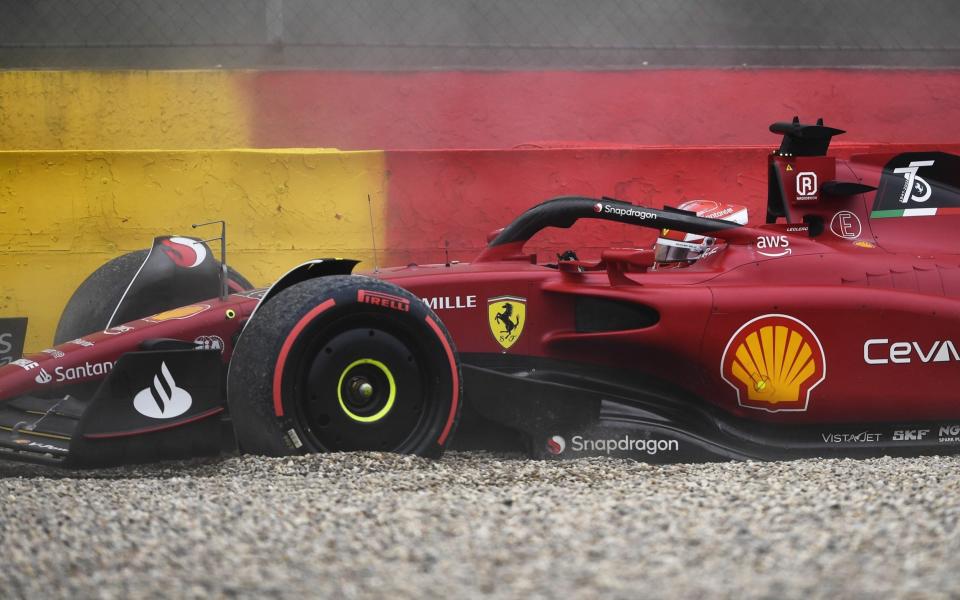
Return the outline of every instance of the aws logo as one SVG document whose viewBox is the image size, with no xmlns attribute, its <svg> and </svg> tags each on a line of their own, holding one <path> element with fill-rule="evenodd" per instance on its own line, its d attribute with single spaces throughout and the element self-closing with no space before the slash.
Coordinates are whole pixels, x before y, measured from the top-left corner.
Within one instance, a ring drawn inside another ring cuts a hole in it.
<svg viewBox="0 0 960 600">
<path fill-rule="evenodd" d="M 825 354 L 818 338 L 806 324 L 796 318 L 779 314 L 770 314 L 755 318 L 741 326 L 728 341 L 721 360 L 721 378 L 736 390 L 739 406 L 771 412 L 806 411 L 812 390 L 825 379 L 826 369 Z"/>
<path fill-rule="evenodd" d="M 770 257 L 780 257 L 788 255 L 792 253 L 790 246 L 790 239 L 785 235 L 777 236 L 758 236 L 756 242 L 756 249 L 759 254 Z"/>
</svg>

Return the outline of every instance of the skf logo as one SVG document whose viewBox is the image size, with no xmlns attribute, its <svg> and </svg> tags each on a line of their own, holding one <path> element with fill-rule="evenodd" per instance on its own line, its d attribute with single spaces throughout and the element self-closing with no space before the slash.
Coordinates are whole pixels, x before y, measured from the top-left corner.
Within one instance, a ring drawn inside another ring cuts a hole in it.
<svg viewBox="0 0 960 600">
<path fill-rule="evenodd" d="M 919 441 L 924 439 L 931 430 L 925 429 L 919 430 L 898 430 L 894 431 L 892 438 L 893 441 Z"/>
<path fill-rule="evenodd" d="M 525 325 L 525 318 L 526 298 L 511 296 L 499 296 L 488 299 L 488 318 L 490 330 L 498 344 L 505 350 L 514 345 L 522 333 Z"/>
<path fill-rule="evenodd" d="M 358 294 L 357 298 L 358 302 L 405 312 L 410 312 L 410 301 L 405 298 L 381 292 L 376 292 L 364 290 L 358 290 Z"/>
<path fill-rule="evenodd" d="M 815 172 L 799 172 L 796 177 L 796 188 L 797 200 L 801 201 L 808 200 L 812 200 L 816 199 L 817 189 L 817 176 Z"/>
<path fill-rule="evenodd" d="M 770 257 L 781 257 L 791 254 L 790 241 L 786 235 L 778 236 L 758 236 L 756 243 L 756 249 L 759 254 Z"/>
<path fill-rule="evenodd" d="M 826 371 L 825 354 L 818 338 L 804 322 L 786 315 L 772 314 L 760 316 L 747 322 L 734 333 L 724 351 L 721 362 L 721 378 L 736 390 L 739 406 L 771 412 L 807 410 L 811 392 L 825 379 Z"/>
<path fill-rule="evenodd" d="M 566 447 L 566 443 L 564 437 L 557 435 L 555 435 L 547 440 L 546 447 L 549 453 L 556 455 L 563 453 Z"/>
<path fill-rule="evenodd" d="M 192 405 L 192 397 L 187 391 L 177 386 L 166 364 L 162 361 L 159 374 L 154 376 L 152 386 L 146 388 L 137 393 L 133 402 L 134 408 L 141 414 L 147 417 L 157 419 L 166 419 L 179 416 L 186 412 Z"/>
</svg>

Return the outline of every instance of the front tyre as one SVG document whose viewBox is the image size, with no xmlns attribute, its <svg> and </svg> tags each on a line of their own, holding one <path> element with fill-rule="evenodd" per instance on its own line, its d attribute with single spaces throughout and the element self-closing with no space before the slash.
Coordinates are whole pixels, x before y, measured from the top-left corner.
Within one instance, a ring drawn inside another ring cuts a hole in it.
<svg viewBox="0 0 960 600">
<path fill-rule="evenodd" d="M 102 265 L 84 280 L 71 296 L 60 317 L 54 337 L 54 344 L 60 344 L 106 328 L 110 319 L 132 281 L 149 255 L 150 249 L 143 249 L 118 256 Z M 242 275 L 228 266 L 228 287 L 231 293 L 252 289 L 253 285 Z M 149 316 L 149 312 L 140 316 Z M 176 304 L 168 307 L 175 308 Z"/>
<path fill-rule="evenodd" d="M 439 457 L 454 431 L 460 413 L 460 365 L 451 338 L 438 317 L 414 295 L 390 283 L 367 277 L 353 275 L 324 277 L 305 281 L 287 288 L 259 307 L 238 341 L 228 374 L 228 403 L 242 451 L 275 456 L 332 451 L 383 451 Z"/>
</svg>

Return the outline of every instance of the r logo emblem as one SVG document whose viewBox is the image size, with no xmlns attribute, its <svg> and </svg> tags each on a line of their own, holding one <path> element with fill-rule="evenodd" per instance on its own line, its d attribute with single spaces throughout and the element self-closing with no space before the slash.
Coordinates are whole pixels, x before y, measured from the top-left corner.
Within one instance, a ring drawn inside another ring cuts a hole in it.
<svg viewBox="0 0 960 600">
<path fill-rule="evenodd" d="M 817 176 L 815 172 L 802 172 L 797 174 L 796 179 L 796 192 L 798 200 L 814 200 L 817 193 Z"/>
</svg>

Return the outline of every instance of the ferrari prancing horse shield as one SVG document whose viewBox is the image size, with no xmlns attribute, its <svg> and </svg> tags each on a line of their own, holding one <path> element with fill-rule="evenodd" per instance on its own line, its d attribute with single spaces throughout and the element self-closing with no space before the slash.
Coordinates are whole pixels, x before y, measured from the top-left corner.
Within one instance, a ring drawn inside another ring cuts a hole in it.
<svg viewBox="0 0 960 600">
<path fill-rule="evenodd" d="M 511 296 L 499 296 L 488 299 L 488 318 L 491 331 L 496 341 L 505 349 L 509 349 L 519 338 L 524 328 L 525 320 L 526 298 Z"/>
</svg>

